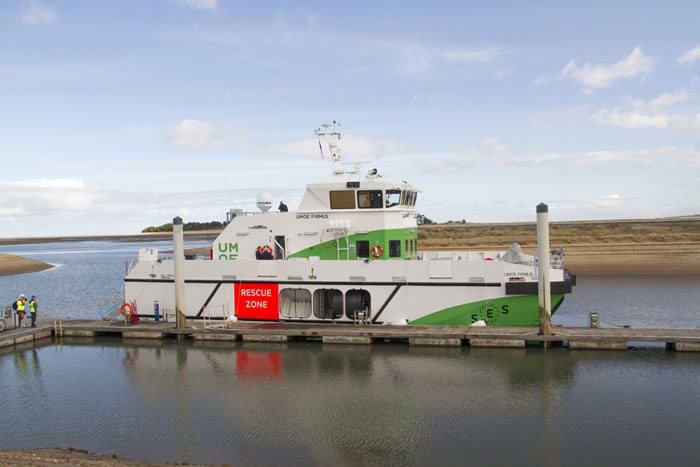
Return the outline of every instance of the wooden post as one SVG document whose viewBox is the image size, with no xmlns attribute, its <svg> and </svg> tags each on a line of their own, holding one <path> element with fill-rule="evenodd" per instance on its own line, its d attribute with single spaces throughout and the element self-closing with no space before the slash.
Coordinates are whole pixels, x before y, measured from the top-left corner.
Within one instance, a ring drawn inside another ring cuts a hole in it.
<svg viewBox="0 0 700 467">
<path fill-rule="evenodd" d="M 551 303 L 550 270 L 549 239 L 548 206 L 542 202 L 536 207 L 537 217 L 537 236 L 538 280 L 539 316 L 539 330 L 541 335 L 551 336 Z"/>
<path fill-rule="evenodd" d="M 183 221 L 180 217 L 173 218 L 173 241 L 174 263 L 175 289 L 176 325 L 176 329 L 186 329 L 185 308 L 185 296 L 184 273 L 184 244 Z"/>
</svg>

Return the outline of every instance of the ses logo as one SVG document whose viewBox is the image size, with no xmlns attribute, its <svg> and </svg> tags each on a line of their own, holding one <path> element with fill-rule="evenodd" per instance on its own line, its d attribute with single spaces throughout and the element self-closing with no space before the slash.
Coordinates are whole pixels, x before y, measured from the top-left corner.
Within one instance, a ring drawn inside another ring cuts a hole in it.
<svg viewBox="0 0 700 467">
<path fill-rule="evenodd" d="M 473 323 L 479 320 L 483 320 L 489 323 L 497 322 L 502 316 L 506 315 L 510 312 L 508 304 L 498 306 L 500 305 L 485 303 L 487 304 L 482 305 L 479 311 L 471 315 L 472 324 Z"/>
<path fill-rule="evenodd" d="M 219 260 L 234 260 L 238 258 L 238 243 L 233 243 L 227 242 L 229 243 L 217 243 L 219 252 L 218 257 Z"/>
</svg>

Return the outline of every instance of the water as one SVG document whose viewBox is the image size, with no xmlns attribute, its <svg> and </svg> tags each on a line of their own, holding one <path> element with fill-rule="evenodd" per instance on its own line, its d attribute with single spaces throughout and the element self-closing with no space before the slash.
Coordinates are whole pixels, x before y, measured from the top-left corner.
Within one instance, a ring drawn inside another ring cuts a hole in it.
<svg viewBox="0 0 700 467">
<path fill-rule="evenodd" d="M 518 464 L 565 465 L 666 465 L 671 458 L 676 465 L 694 465 L 700 456 L 696 425 L 700 418 L 699 355 L 647 349 L 627 352 L 524 349 L 417 348 L 398 344 L 381 344 L 370 346 L 331 346 L 318 343 L 261 344 L 247 343 L 204 344 L 148 343 L 122 343 L 120 337 L 92 339 L 68 339 L 41 347 L 0 351 L 0 392 L 3 396 L 1 448 L 71 447 L 154 462 L 232 462 L 238 465 L 356 465 L 379 464 L 438 465 L 514 465 Z"/>
<path fill-rule="evenodd" d="M 614 325 L 629 325 L 633 327 L 660 328 L 695 328 L 700 326 L 700 277 L 689 275 L 650 275 L 648 276 L 590 276 L 578 277 L 577 284 L 573 291 L 574 297 L 567 296 L 563 304 L 553 317 L 553 323 L 568 326 L 588 326 L 588 312 L 597 312 L 602 320 Z"/>
<path fill-rule="evenodd" d="M 44 345 L 0 349 L 0 391 L 1 397 L 0 448 L 70 447 L 154 462 L 231 463 L 242 465 L 336 464 L 341 465 L 388 464 L 448 465 L 483 464 L 638 465 L 695 464 L 700 455 L 696 424 L 700 417 L 700 355 L 645 348 L 622 352 L 521 349 L 419 348 L 401 344 L 377 344 L 370 346 L 332 346 L 315 343 L 264 344 L 230 343 L 123 342 L 117 337 L 47 340 Z M 71 243 L 2 247 L 3 252 L 19 254 L 63 266 L 39 273 L 0 277 L 0 303 L 9 303 L 20 293 L 37 294 L 44 309 L 70 309 L 119 292 L 126 259 L 133 258 L 141 245 L 169 249 L 170 243 L 75 242 Z M 587 325 L 588 311 L 597 311 L 606 322 L 636 326 L 693 327 L 700 326 L 698 277 L 581 277 L 575 291 L 585 308 L 569 297 L 555 315 L 554 324 Z M 75 313 L 75 317 L 100 316 L 104 309 Z"/>
<path fill-rule="evenodd" d="M 172 249 L 172 241 L 147 242 L 86 241 L 88 242 L 69 242 L 0 246 L 0 252 L 19 255 L 52 264 L 54 268 L 34 273 L 6 276 L 0 276 L 0 307 L 8 306 L 22 294 L 27 296 L 36 295 L 40 314 L 65 311 L 103 301 L 120 293 L 126 269 L 126 261 L 137 258 L 139 248 L 150 247 L 164 251 Z M 113 304 L 105 305 L 60 315 L 62 319 L 72 318 L 97 319 L 115 308 Z M 203 241 L 186 241 L 185 248 L 193 248 L 207 246 L 211 242 Z"/>
</svg>

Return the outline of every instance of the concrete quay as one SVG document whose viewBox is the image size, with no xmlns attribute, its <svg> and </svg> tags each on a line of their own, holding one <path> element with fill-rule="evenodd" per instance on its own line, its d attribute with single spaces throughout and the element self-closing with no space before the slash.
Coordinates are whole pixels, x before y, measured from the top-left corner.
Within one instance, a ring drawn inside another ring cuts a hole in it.
<svg viewBox="0 0 700 467">
<path fill-rule="evenodd" d="M 631 342 L 648 342 L 663 343 L 668 351 L 700 351 L 700 328 L 690 329 L 594 328 L 554 327 L 552 336 L 540 336 L 537 327 L 422 326 L 366 325 L 340 324 L 307 324 L 283 322 L 236 322 L 207 329 L 202 321 L 187 321 L 187 329 L 177 330 L 173 323 L 155 322 L 144 322 L 126 325 L 123 321 L 79 320 L 63 320 L 60 327 L 44 326 L 11 330 L 0 333 L 0 347 L 42 339 L 56 332 L 65 336 L 93 337 L 99 335 L 121 335 L 125 340 L 154 341 L 170 338 L 191 339 L 198 341 L 232 341 L 241 340 L 250 342 L 283 343 L 293 340 L 321 341 L 325 344 L 343 344 L 366 345 L 378 342 L 405 342 L 412 346 L 458 347 L 466 345 L 474 347 L 521 348 L 527 345 L 558 346 L 566 345 L 570 349 L 626 350 Z"/>
<path fill-rule="evenodd" d="M 51 337 L 53 332 L 52 326 L 38 326 L 35 328 L 18 328 L 7 330 L 0 332 L 0 348 L 12 346 L 31 342 L 34 343 Z"/>
</svg>

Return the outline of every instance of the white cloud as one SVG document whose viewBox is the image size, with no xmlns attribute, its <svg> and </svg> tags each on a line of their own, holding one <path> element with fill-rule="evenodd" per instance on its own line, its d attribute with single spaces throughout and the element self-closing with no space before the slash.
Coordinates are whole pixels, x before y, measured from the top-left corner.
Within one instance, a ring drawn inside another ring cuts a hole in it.
<svg viewBox="0 0 700 467">
<path fill-rule="evenodd" d="M 247 137 L 247 130 L 243 127 L 225 126 L 221 127 L 217 127 L 211 122 L 196 120 L 183 120 L 174 130 L 168 133 L 167 138 L 171 145 L 188 150 L 200 150 L 223 149 L 246 148 L 252 146 Z"/>
<path fill-rule="evenodd" d="M 671 118 L 668 114 L 657 114 L 653 115 L 645 114 L 636 111 L 628 112 L 621 112 L 616 109 L 610 110 L 604 109 L 592 114 L 593 121 L 597 123 L 622 128 L 626 128 L 630 129 L 637 128 L 668 128 Z"/>
<path fill-rule="evenodd" d="M 41 179 L 33 179 L 10 182 L 15 186 L 19 187 L 40 188 L 66 188 L 68 189 L 73 188 L 80 189 L 85 187 L 84 180 L 68 179 L 49 179 L 43 178 Z"/>
<path fill-rule="evenodd" d="M 467 48 L 448 50 L 442 51 L 441 55 L 449 62 L 487 62 L 495 60 L 501 55 L 503 50 L 502 47 L 486 47 L 484 48 Z"/>
<path fill-rule="evenodd" d="M 643 53 L 640 47 L 636 47 L 630 55 L 613 64 L 592 64 L 588 62 L 581 66 L 577 65 L 574 59 L 570 60 L 564 68 L 557 74 L 550 74 L 541 76 L 535 82 L 536 86 L 550 82 L 568 80 L 583 87 L 584 92 L 588 93 L 595 89 L 610 87 L 616 81 L 620 79 L 630 79 L 637 76 L 651 73 L 656 65 L 657 60 Z"/>
<path fill-rule="evenodd" d="M 687 102 L 692 99 L 695 95 L 684 90 L 670 93 L 665 92 L 647 102 L 642 100 L 632 99 L 627 100 L 632 109 L 624 110 L 618 107 L 611 110 L 601 109 L 591 115 L 592 120 L 597 123 L 622 128 L 667 128 L 687 120 L 683 115 L 676 113 L 670 113 L 658 112 L 661 109 Z"/>
<path fill-rule="evenodd" d="M 103 234 L 137 233 L 147 226 L 167 222 L 177 214 L 193 221 L 205 221 L 222 218 L 231 205 L 232 200 L 236 200 L 243 206 L 254 206 L 257 189 L 222 190 L 193 192 L 127 192 L 99 189 L 87 186 L 80 180 L 43 179 L 42 187 L 29 188 L 16 182 L 0 180 L 0 190 L 3 194 L 0 204 L 0 222 L 3 226 L 3 236 L 28 236 L 32 231 L 50 235 Z M 278 197 L 286 193 L 283 189 L 269 190 Z"/>
<path fill-rule="evenodd" d="M 699 45 L 688 51 L 681 56 L 676 59 L 679 64 L 686 64 L 684 63 L 693 64 L 700 56 L 700 43 Z"/>
<path fill-rule="evenodd" d="M 196 120 L 183 120 L 175 129 L 167 134 L 167 139 L 173 146 L 188 150 L 224 150 L 237 149 L 259 154 L 282 154 L 300 157 L 315 158 L 321 158 L 317 139 L 307 139 L 278 144 L 267 144 L 257 143 L 249 138 L 246 128 L 231 125 L 218 127 L 211 122 Z M 341 155 L 346 159 L 353 160 L 368 159 L 402 151 L 406 148 L 402 143 L 392 140 L 367 137 L 349 134 L 342 137 Z M 325 142 L 323 142 L 324 154 L 329 156 Z"/>
<path fill-rule="evenodd" d="M 172 3 L 191 8 L 196 9 L 208 10 L 215 11 L 218 9 L 218 0 L 170 0 Z"/>
<path fill-rule="evenodd" d="M 619 207 L 621 200 L 620 194 L 612 194 L 607 196 L 601 197 L 593 200 L 593 204 L 599 207 L 604 208 L 610 208 Z"/>
<path fill-rule="evenodd" d="M 686 102 L 690 100 L 694 95 L 684 90 L 681 90 L 674 93 L 669 93 L 665 92 L 653 99 L 649 102 L 649 106 L 653 108 L 659 108 L 672 106 L 677 104 Z"/>
<path fill-rule="evenodd" d="M 56 20 L 56 10 L 50 6 L 43 3 L 38 0 L 30 0 L 23 11 L 20 14 L 20 19 L 26 24 L 35 25 L 50 23 Z"/>
<path fill-rule="evenodd" d="M 700 137 L 700 112 L 693 117 L 683 118 L 679 123 L 679 128 L 683 131 Z M 700 146 L 700 141 L 698 143 Z"/>
<path fill-rule="evenodd" d="M 397 67 L 402 74 L 417 74 L 431 69 L 441 64 L 457 64 L 493 62 L 503 54 L 503 48 L 496 46 L 475 47 L 443 48 L 433 47 L 422 43 L 410 42 L 388 42 L 383 45 L 393 61 L 398 61 Z M 375 46 L 369 50 L 375 50 Z"/>
<path fill-rule="evenodd" d="M 535 164 L 559 165 L 562 170 L 586 171 L 605 168 L 645 167 L 649 168 L 692 169 L 700 168 L 700 148 L 694 149 L 671 146 L 643 149 L 602 150 L 572 153 L 540 152 L 523 150 L 508 145 L 496 138 L 487 138 L 482 144 L 465 150 L 460 153 L 445 154 L 411 155 L 417 165 L 427 170 L 441 170 L 447 168 L 456 173 L 474 167 L 501 165 L 509 168 L 518 167 L 531 167 Z M 700 124 L 700 115 L 697 120 Z"/>
<path fill-rule="evenodd" d="M 571 167 L 586 170 L 603 167 L 638 167 L 642 166 L 652 168 L 700 168 L 700 151 L 672 146 L 658 148 L 627 150 L 612 150 L 590 151 L 585 153 L 564 155 L 559 158 L 560 162 Z"/>
<path fill-rule="evenodd" d="M 382 139 L 349 134 L 342 137 L 341 155 L 343 159 L 348 161 L 365 160 L 369 158 L 377 158 L 389 154 L 397 153 L 405 150 L 406 146 L 398 141 Z M 306 139 L 278 145 L 262 146 L 258 148 L 258 152 L 286 154 L 301 157 L 319 158 L 321 156 L 317 139 Z M 325 157 L 329 157 L 329 154 L 324 140 L 322 140 L 323 149 Z"/>
</svg>

